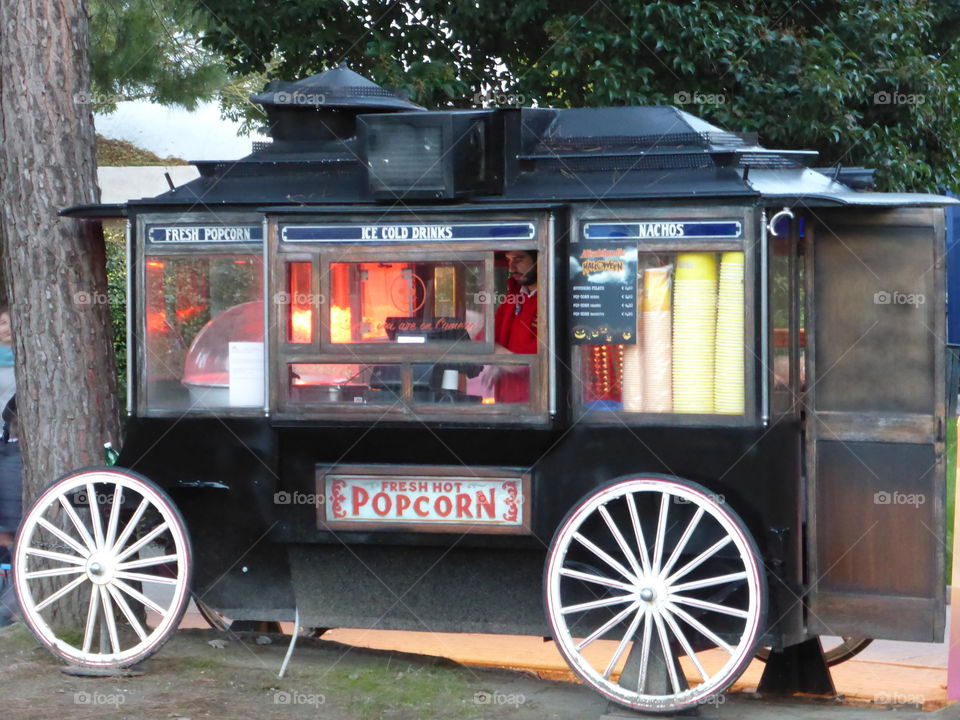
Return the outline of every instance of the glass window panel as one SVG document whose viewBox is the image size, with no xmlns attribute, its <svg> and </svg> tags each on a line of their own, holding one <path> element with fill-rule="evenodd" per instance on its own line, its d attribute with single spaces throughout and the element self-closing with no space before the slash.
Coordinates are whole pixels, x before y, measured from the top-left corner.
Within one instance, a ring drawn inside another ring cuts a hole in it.
<svg viewBox="0 0 960 720">
<path fill-rule="evenodd" d="M 639 253 L 638 268 L 636 344 L 601 344 L 580 345 L 582 396 L 585 409 L 651 413 L 721 414 L 743 415 L 745 408 L 745 344 L 744 257 L 742 252 L 690 252 L 682 253 Z"/>
<path fill-rule="evenodd" d="M 258 407 L 264 404 L 262 260 L 256 255 L 155 256 L 147 258 L 145 287 L 146 335 L 144 367 L 148 408 L 182 410 L 212 407 Z"/>
<path fill-rule="evenodd" d="M 289 365 L 289 396 L 292 401 L 323 404 L 340 404 L 345 403 L 358 405 L 375 404 L 391 404 L 401 402 L 403 395 L 403 364 L 324 363 L 295 363 Z"/>
<path fill-rule="evenodd" d="M 312 294 L 311 279 L 312 262 L 288 262 L 287 267 L 287 289 L 284 297 L 287 333 L 287 341 L 293 343 L 311 343 L 313 339 L 314 298 Z"/>
<path fill-rule="evenodd" d="M 330 263 L 330 308 L 329 323 L 331 343 L 394 344 L 424 345 L 442 343 L 446 346 L 484 342 L 483 313 L 482 263 L 478 261 L 463 262 L 449 261 L 392 261 L 384 262 Z"/>
</svg>

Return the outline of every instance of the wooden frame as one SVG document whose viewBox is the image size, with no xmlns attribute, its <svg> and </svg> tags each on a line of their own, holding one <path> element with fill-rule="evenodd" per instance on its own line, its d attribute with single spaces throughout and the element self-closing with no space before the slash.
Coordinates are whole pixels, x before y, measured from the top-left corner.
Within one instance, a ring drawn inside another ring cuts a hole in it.
<svg viewBox="0 0 960 720">
<path fill-rule="evenodd" d="M 676 413 L 643 413 L 604 410 L 593 411 L 585 410 L 582 397 L 577 387 L 572 388 L 574 421 L 598 425 L 715 426 L 752 426 L 758 422 L 758 382 L 767 381 L 756 373 L 759 354 L 756 342 L 757 308 L 756 281 L 759 265 L 757 248 L 760 236 L 757 225 L 759 214 L 754 208 L 728 205 L 674 206 L 653 205 L 639 207 L 635 204 L 623 206 L 606 202 L 600 208 L 593 206 L 573 206 L 570 226 L 577 242 L 582 236 L 584 223 L 597 221 L 640 222 L 665 218 L 699 220 L 736 220 L 742 223 L 743 237 L 739 239 L 707 240 L 638 240 L 638 253 L 655 252 L 702 251 L 707 252 L 744 251 L 744 321 L 746 349 L 744 365 L 745 381 L 745 410 L 744 415 Z M 570 365 L 574 383 L 584 376 L 579 347 L 570 344 Z"/>
</svg>

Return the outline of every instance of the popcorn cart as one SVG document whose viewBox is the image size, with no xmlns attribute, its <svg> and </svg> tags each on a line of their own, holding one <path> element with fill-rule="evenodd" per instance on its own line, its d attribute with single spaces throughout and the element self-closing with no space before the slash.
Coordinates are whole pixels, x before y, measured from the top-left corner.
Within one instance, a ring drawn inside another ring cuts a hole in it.
<svg viewBox="0 0 960 720">
<path fill-rule="evenodd" d="M 814 170 L 815 152 L 771 150 L 673 107 L 426 111 L 342 67 L 301 81 L 273 84 L 254 98 L 267 112 L 272 140 L 236 162 L 196 162 L 201 177 L 154 198 L 67 209 L 67 217 L 128 219 L 128 433 L 116 466 L 80 470 L 54 482 L 27 511 L 15 549 L 15 585 L 25 620 L 43 644 L 70 664 L 93 667 L 129 666 L 148 658 L 173 634 L 191 596 L 230 618 L 340 627 L 548 635 L 582 682 L 616 703 L 645 712 L 672 712 L 695 706 L 730 687 L 760 649 L 769 657 L 764 684 L 785 687 L 784 675 L 807 677 L 791 689 L 818 690 L 828 681 L 818 636 L 938 641 L 944 631 L 944 202 L 942 196 L 869 193 L 871 173 L 860 168 Z M 87 620 L 79 633 L 56 631 L 55 607 L 80 602 Z M 528 351 L 513 350 L 500 336 L 508 324 L 529 339 Z"/>
</svg>

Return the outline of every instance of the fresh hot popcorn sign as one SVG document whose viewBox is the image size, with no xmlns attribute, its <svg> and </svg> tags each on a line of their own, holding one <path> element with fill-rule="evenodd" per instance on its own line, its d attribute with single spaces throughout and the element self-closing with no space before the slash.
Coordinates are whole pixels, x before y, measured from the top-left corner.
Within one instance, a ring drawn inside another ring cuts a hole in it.
<svg viewBox="0 0 960 720">
<path fill-rule="evenodd" d="M 356 526 L 365 527 L 376 525 L 410 525 L 429 530 L 432 525 L 438 531 L 449 531 L 460 527 L 482 532 L 484 527 L 493 532 L 524 532 L 526 492 L 524 478 L 459 476 L 411 477 L 362 474 L 329 474 L 324 477 L 325 501 L 322 507 L 322 524 L 334 529 Z"/>
</svg>

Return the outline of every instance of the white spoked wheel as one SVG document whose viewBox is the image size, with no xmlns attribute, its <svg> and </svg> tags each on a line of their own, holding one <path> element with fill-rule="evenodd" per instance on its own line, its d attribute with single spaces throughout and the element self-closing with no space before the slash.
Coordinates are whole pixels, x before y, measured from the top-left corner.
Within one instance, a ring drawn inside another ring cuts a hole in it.
<svg viewBox="0 0 960 720">
<path fill-rule="evenodd" d="M 681 710 L 708 701 L 731 685 L 751 661 L 766 618 L 766 586 L 756 545 L 742 521 L 727 505 L 700 485 L 672 477 L 652 475 L 615 481 L 589 495 L 568 514 L 556 533 L 548 553 L 545 575 L 545 606 L 556 644 L 573 671 L 589 686 L 615 702 L 640 711 L 663 713 Z"/>
<path fill-rule="evenodd" d="M 14 551 L 14 584 L 25 622 L 44 645 L 69 663 L 94 668 L 131 666 L 154 654 L 175 631 L 189 602 L 192 555 L 189 539 L 182 516 L 164 491 L 142 476 L 126 470 L 107 468 L 80 471 L 55 482 L 35 500 L 23 519 Z M 85 623 L 78 631 L 54 630 L 61 624 L 56 615 L 59 603 L 72 604 L 85 612 Z"/>
</svg>

